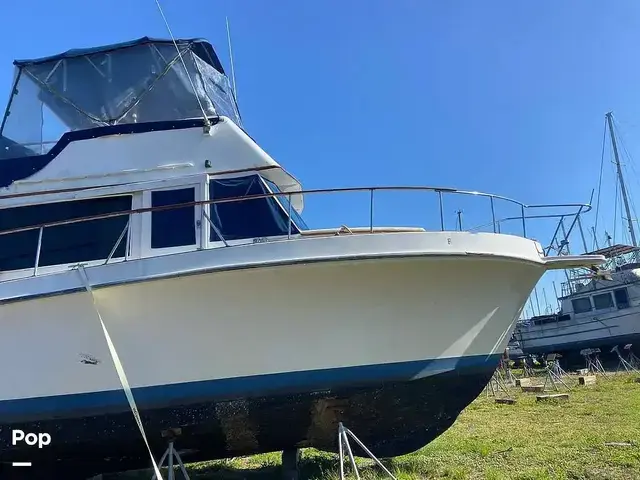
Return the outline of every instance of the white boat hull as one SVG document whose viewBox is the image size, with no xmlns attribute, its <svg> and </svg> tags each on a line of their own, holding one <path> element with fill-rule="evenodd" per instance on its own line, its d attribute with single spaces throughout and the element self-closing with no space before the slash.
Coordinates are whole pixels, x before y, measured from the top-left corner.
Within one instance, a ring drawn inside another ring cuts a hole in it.
<svg viewBox="0 0 640 480">
<path fill-rule="evenodd" d="M 391 456 L 417 449 L 444 431 L 485 386 L 508 342 L 515 321 L 533 287 L 546 269 L 535 242 L 515 237 L 448 233 L 416 233 L 322 238 L 192 252 L 85 269 L 96 301 L 83 285 L 79 271 L 7 282 L 1 314 L 0 363 L 6 366 L 0 386 L 0 425 L 56 429 L 52 444 L 44 452 L 67 460 L 82 451 L 84 460 L 127 455 L 133 466 L 147 461 L 102 332 L 98 312 L 105 323 L 138 403 L 152 447 L 162 449 L 161 430 L 180 426 L 186 432 L 180 448 L 193 448 L 209 458 L 303 446 L 334 449 L 337 421 L 345 421 L 377 454 Z M 229 269 L 227 263 L 239 250 L 246 259 L 249 252 L 264 256 L 261 266 Z M 9 446 L 9 430 L 0 431 L 0 456 L 14 458 L 34 453 Z M 52 296 L 38 296 L 37 291 L 54 281 L 68 290 Z M 160 276 L 180 266 L 184 274 Z M 327 403 L 342 405 L 338 411 L 327 412 Z M 116 281 L 119 275 L 137 281 Z M 288 253 L 288 264 L 277 257 Z M 294 252 L 287 244 L 305 248 Z"/>
<path fill-rule="evenodd" d="M 627 344 L 640 345 L 640 307 L 636 306 L 627 309 L 601 313 L 596 317 L 584 317 L 561 322 L 553 322 L 545 325 L 524 327 L 516 333 L 525 354 L 541 355 L 551 353 L 571 354 L 575 357 L 580 358 L 579 352 L 584 349 L 600 348 L 604 354 L 609 354 L 611 349 L 617 345 L 621 349 Z M 617 359 L 615 352 L 612 356 Z"/>
</svg>

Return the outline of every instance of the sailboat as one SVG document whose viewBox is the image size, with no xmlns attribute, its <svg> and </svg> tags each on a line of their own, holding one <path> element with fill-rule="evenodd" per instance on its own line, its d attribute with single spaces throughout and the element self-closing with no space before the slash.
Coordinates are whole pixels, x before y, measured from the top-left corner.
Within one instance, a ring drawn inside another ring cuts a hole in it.
<svg viewBox="0 0 640 480">
<path fill-rule="evenodd" d="M 201 39 L 165 40 L 144 37 L 127 43 L 68 51 L 51 57 L 16 62 L 15 84 L 0 129 L 0 463 L 29 462 L 59 478 L 146 467 L 149 461 L 145 440 L 156 457 L 166 448 L 167 433 L 190 461 L 306 447 L 337 451 L 338 426 L 341 421 L 378 456 L 395 456 L 417 450 L 444 432 L 490 380 L 528 295 L 545 271 L 602 263 L 601 255 L 546 257 L 539 243 L 526 237 L 527 205 L 495 195 L 435 187 L 364 187 L 305 191 L 298 180 L 266 152 L 246 133 L 227 75 L 210 43 Z M 437 199 L 440 228 L 376 226 L 374 205 L 377 191 L 411 191 Z M 311 229 L 302 218 L 305 197 L 346 191 L 366 191 L 371 209 L 365 224 L 344 226 L 337 211 L 335 228 Z M 461 195 L 482 201 L 494 227 L 486 232 L 446 231 L 442 204 Z M 494 203 L 507 202 L 522 211 L 520 236 L 497 233 Z M 12 439 L 11 431 L 50 433 L 52 442 L 40 449 Z M 43 119 L 57 120 L 58 129 L 43 128 Z"/>
<path fill-rule="evenodd" d="M 631 245 L 611 243 L 610 236 L 608 246 L 589 252 L 588 255 L 603 255 L 607 262 L 599 268 L 568 269 L 566 273 L 567 281 L 562 284 L 562 293 L 558 300 L 562 306 L 557 313 L 530 318 L 519 324 L 513 336 L 527 355 L 545 355 L 551 353 L 559 353 L 571 361 L 578 360 L 590 351 L 598 351 L 602 357 L 618 358 L 618 351 L 629 356 L 634 346 L 640 351 L 640 255 L 630 203 L 619 154 L 618 144 L 614 129 L 612 113 L 608 112 L 605 117 L 610 136 L 619 189 L 626 214 L 626 219 Z M 560 253 L 569 245 L 566 237 L 558 249 Z"/>
</svg>

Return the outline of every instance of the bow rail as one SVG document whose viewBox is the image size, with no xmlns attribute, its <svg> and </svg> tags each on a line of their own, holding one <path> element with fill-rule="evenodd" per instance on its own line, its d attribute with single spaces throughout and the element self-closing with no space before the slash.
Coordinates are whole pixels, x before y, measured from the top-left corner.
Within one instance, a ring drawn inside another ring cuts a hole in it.
<svg viewBox="0 0 640 480">
<path fill-rule="evenodd" d="M 201 200 L 164 206 L 148 207 L 110 213 L 106 213 L 15 228 L 0 231 L 0 236 L 34 230 L 39 230 L 35 262 L 32 272 L 34 276 L 38 272 L 43 233 L 47 228 L 115 217 L 129 216 L 129 219 L 104 263 L 108 263 L 123 240 L 130 227 L 132 216 L 159 211 L 199 206 L 206 206 L 268 198 L 286 198 L 288 202 L 286 208 L 281 204 L 288 214 L 288 232 L 284 239 L 300 236 L 293 232 L 295 220 L 292 214 L 292 199 L 297 195 L 311 196 L 344 193 L 368 193 L 368 218 L 365 225 L 347 227 L 343 224 L 339 229 L 327 230 L 330 236 L 344 231 L 353 234 L 362 234 L 394 230 L 376 225 L 376 198 L 383 192 L 424 192 L 434 194 L 437 200 L 437 212 L 439 219 L 439 231 L 448 231 L 445 227 L 445 199 L 456 195 L 486 199 L 491 221 L 465 231 L 478 231 L 487 226 L 493 233 L 502 233 L 502 226 L 505 222 L 514 221 L 520 225 L 520 235 L 529 239 L 528 223 L 532 220 L 556 218 L 576 218 L 592 209 L 591 205 L 574 203 L 564 204 L 535 204 L 529 205 L 504 196 L 474 191 L 460 190 L 451 188 L 424 186 L 377 186 L 373 187 L 347 187 L 323 189 L 311 189 L 293 192 L 277 192 L 210 200 Z M 202 208 L 202 225 L 206 221 L 222 241 L 222 247 L 230 247 L 219 228 L 211 218 L 207 208 Z M 501 201 L 519 210 L 519 215 L 497 218 L 496 207 Z M 564 209 L 561 213 L 536 214 L 540 209 Z M 322 233 L 324 230 L 312 229 L 300 232 L 304 235 Z M 420 228 L 419 230 L 437 231 L 437 228 Z M 221 248 L 219 244 L 205 248 Z M 454 230 L 463 230 L 461 219 L 460 227 Z M 274 237 L 273 241 L 282 240 Z M 248 242 L 255 240 L 248 238 Z"/>
</svg>

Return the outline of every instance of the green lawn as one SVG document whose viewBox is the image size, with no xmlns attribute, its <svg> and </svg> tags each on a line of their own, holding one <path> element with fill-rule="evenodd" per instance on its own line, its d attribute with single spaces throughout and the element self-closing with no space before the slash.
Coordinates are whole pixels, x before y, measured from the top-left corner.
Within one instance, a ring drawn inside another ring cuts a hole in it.
<svg viewBox="0 0 640 480">
<path fill-rule="evenodd" d="M 568 402 L 536 403 L 536 393 L 521 393 L 515 388 L 510 388 L 511 396 L 517 400 L 516 405 L 500 405 L 483 393 L 462 413 L 452 428 L 417 453 L 383 461 L 399 480 L 412 479 L 507 479 L 512 480 L 565 479 L 575 480 L 640 479 L 640 384 L 633 381 L 638 376 L 619 375 L 607 378 L 599 377 L 597 386 L 579 387 L 575 376 L 567 381 L 573 387 Z M 193 464 L 189 466 L 191 479 L 224 480 L 238 480 L 242 479 L 269 480 L 280 479 L 280 454 L 276 453 L 229 460 Z M 338 479 L 337 456 L 309 449 L 303 452 L 301 479 Z M 362 479 L 384 478 L 383 474 L 368 460 L 358 459 Z M 605 446 L 609 442 L 628 443 L 633 445 Z M 151 478 L 123 475 L 116 478 Z"/>
</svg>

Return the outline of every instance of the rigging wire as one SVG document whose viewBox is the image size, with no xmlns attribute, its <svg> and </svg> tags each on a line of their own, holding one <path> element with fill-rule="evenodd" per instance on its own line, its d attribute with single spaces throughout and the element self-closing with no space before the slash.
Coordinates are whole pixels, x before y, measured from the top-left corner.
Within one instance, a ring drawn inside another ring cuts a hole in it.
<svg viewBox="0 0 640 480">
<path fill-rule="evenodd" d="M 230 60 L 231 71 L 233 90 L 234 99 L 237 105 L 237 90 L 235 73 L 233 57 L 231 41 L 230 29 L 229 24 L 228 17 L 225 17 L 227 34 L 228 45 Z"/>
<path fill-rule="evenodd" d="M 635 173 L 634 177 L 638 180 L 637 174 L 635 170 L 633 159 L 626 146 L 623 140 L 619 123 L 613 118 L 614 125 L 619 143 L 622 148 L 623 157 L 626 161 L 622 163 L 621 167 L 625 172 L 628 179 L 631 176 L 630 169 Z M 634 217 L 626 220 L 632 225 L 636 222 L 638 217 L 632 193 L 627 191 L 628 200 L 630 204 L 629 209 L 633 216 Z M 632 240 L 630 237 L 631 233 L 630 230 L 625 238 L 629 239 L 630 244 Z"/>
<path fill-rule="evenodd" d="M 195 97 L 202 112 L 205 125 L 205 127 L 209 128 L 211 127 L 211 123 L 207 115 L 203 105 L 199 97 L 198 97 L 195 85 L 189 73 L 185 62 L 183 58 L 182 53 L 179 48 L 170 27 L 166 17 L 160 4 L 159 0 L 155 0 L 158 9 L 162 17 L 166 27 L 185 71 L 185 73 L 191 85 Z"/>
<path fill-rule="evenodd" d="M 618 133 L 618 138 L 620 139 L 620 143 L 622 147 L 623 153 L 627 161 L 623 163 L 622 167 L 626 174 L 627 178 L 634 177 L 638 184 L 638 175 L 634 165 L 633 159 L 626 146 L 622 140 L 622 136 Z M 630 222 L 636 222 L 638 217 L 633 196 L 630 190 L 627 194 L 628 198 L 629 196 L 630 209 L 634 215 Z M 620 125 L 616 125 L 616 131 L 620 132 L 619 126 Z M 613 121 L 617 124 L 617 123 L 614 117 Z M 631 173 L 632 170 L 633 176 Z"/>
<path fill-rule="evenodd" d="M 612 239 L 614 244 L 615 242 L 616 234 L 617 222 L 618 224 L 617 216 L 617 212 L 618 202 L 622 200 L 618 198 L 619 188 L 619 184 L 620 183 L 616 182 L 616 187 L 614 201 L 614 213 L 613 217 L 614 221 L 613 226 L 613 234 Z M 616 168 L 613 166 L 612 164 L 612 168 Z"/>
</svg>

